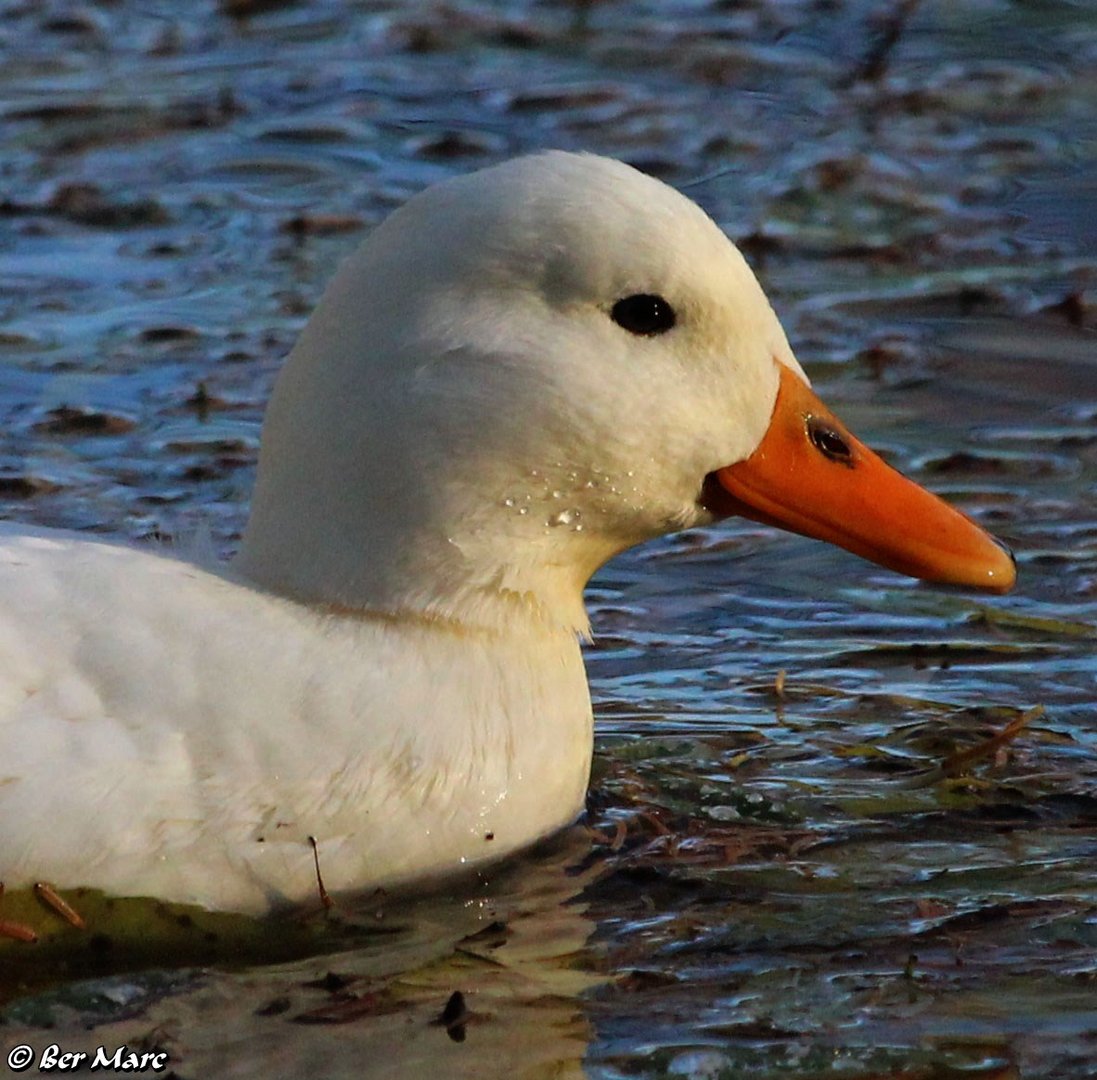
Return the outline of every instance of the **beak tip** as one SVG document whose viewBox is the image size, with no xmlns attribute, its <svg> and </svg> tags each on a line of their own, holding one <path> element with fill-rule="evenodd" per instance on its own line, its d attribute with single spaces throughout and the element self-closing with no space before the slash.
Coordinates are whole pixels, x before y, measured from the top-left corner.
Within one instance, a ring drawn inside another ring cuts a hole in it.
<svg viewBox="0 0 1097 1080">
<path fill-rule="evenodd" d="M 1008 560 L 1008 564 L 1004 563 L 1000 567 L 990 571 L 992 579 L 992 588 L 998 593 L 1003 594 L 1012 590 L 1016 583 L 1017 577 L 1017 560 L 1011 548 L 997 538 L 991 537 L 1001 553 Z"/>
<path fill-rule="evenodd" d="M 999 594 L 1009 593 L 1015 586 L 1017 579 L 1016 561 L 1011 551 L 1005 549 L 1010 561 L 1008 567 L 1004 567 L 1000 572 L 991 571 L 991 587 L 993 591 Z"/>
<path fill-rule="evenodd" d="M 1002 595 L 1008 593 L 1014 588 L 1017 578 L 1017 566 L 1016 559 L 1011 549 L 995 537 L 985 534 L 985 538 L 993 543 L 993 550 L 987 553 L 987 557 L 981 560 L 981 567 L 968 578 L 967 585 L 984 591 Z"/>
</svg>

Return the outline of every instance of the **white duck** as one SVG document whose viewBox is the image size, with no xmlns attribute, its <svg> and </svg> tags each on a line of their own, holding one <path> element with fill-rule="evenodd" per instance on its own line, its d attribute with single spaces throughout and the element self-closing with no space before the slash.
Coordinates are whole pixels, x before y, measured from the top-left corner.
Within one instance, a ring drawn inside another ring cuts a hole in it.
<svg viewBox="0 0 1097 1080">
<path fill-rule="evenodd" d="M 573 821 L 582 809 L 592 749 L 592 713 L 578 639 L 588 631 L 582 588 L 597 567 L 628 546 L 735 511 L 826 539 L 908 574 L 1003 591 L 1015 581 L 1011 557 L 967 519 L 890 469 L 851 436 L 814 397 L 773 312 L 740 253 L 698 207 L 665 185 L 609 159 L 551 151 L 433 186 L 391 216 L 342 267 L 281 372 L 266 419 L 254 507 L 238 558 L 221 570 L 58 531 L 3 529 L 0 543 L 0 878 L 12 889 L 40 880 L 255 913 L 316 895 L 311 835 L 329 890 L 348 891 L 406 882 L 511 853 Z"/>
</svg>

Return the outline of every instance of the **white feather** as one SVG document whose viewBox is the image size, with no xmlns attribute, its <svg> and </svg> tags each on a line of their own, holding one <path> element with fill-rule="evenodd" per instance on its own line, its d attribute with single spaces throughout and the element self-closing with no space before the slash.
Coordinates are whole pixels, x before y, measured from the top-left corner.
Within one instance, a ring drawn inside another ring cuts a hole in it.
<svg viewBox="0 0 1097 1080">
<path fill-rule="evenodd" d="M 341 269 L 284 368 L 268 410 L 252 517 L 236 563 L 214 571 L 152 552 L 46 531 L 0 529 L 0 878 L 12 889 L 39 879 L 255 912 L 310 896 L 316 888 L 308 836 L 318 838 L 327 887 L 347 891 L 406 881 L 509 853 L 570 822 L 582 808 L 592 746 L 590 704 L 576 635 L 587 630 L 581 590 L 596 566 L 629 545 L 705 519 L 696 499 L 705 473 L 749 456 L 768 424 L 778 386 L 773 360 L 796 366 L 777 320 L 741 256 L 697 207 L 667 187 L 614 161 L 550 152 L 430 188 L 392 216 Z M 647 338 L 626 333 L 608 315 L 616 299 L 639 292 L 663 294 L 679 313 L 675 332 Z"/>
</svg>

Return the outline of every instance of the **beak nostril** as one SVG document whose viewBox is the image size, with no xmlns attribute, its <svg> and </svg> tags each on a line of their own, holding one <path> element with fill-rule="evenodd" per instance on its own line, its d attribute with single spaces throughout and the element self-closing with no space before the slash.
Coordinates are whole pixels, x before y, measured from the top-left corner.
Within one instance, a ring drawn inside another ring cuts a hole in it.
<svg viewBox="0 0 1097 1080">
<path fill-rule="evenodd" d="M 819 418 L 808 416 L 807 421 L 807 432 L 812 445 L 829 459 L 852 467 L 853 461 L 852 450 L 848 442 L 835 428 Z"/>
</svg>

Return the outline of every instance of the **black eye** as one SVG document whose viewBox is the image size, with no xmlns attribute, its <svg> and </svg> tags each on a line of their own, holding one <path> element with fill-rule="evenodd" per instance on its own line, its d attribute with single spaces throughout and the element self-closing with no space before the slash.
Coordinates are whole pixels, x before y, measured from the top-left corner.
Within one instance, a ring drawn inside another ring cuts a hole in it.
<svg viewBox="0 0 1097 1080">
<path fill-rule="evenodd" d="M 671 305 L 661 296 L 649 294 L 636 294 L 624 298 L 616 302 L 611 311 L 611 317 L 620 326 L 631 333 L 643 336 L 652 336 L 664 333 L 675 325 L 676 315 Z"/>
</svg>

